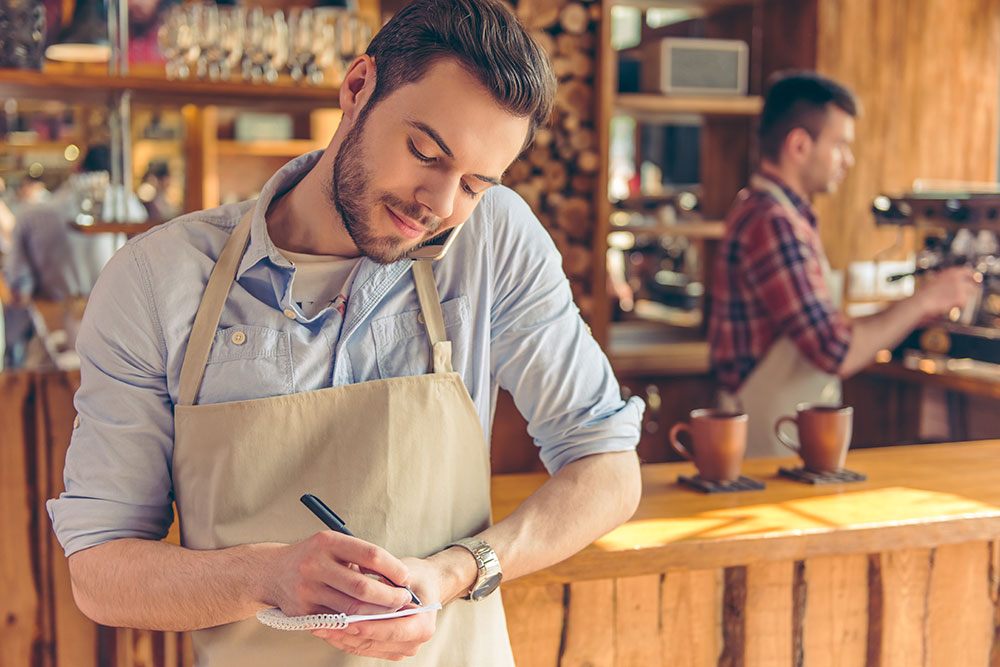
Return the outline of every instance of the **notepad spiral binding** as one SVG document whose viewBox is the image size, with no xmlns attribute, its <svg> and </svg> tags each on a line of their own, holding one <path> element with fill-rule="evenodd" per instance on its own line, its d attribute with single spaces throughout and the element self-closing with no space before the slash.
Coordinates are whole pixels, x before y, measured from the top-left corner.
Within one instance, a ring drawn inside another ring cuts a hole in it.
<svg viewBox="0 0 1000 667">
<path fill-rule="evenodd" d="M 328 613 L 289 617 L 276 608 L 269 608 L 258 611 L 256 615 L 258 620 L 265 625 L 279 630 L 294 631 L 321 629 L 345 629 L 349 624 L 346 613 Z"/>
</svg>

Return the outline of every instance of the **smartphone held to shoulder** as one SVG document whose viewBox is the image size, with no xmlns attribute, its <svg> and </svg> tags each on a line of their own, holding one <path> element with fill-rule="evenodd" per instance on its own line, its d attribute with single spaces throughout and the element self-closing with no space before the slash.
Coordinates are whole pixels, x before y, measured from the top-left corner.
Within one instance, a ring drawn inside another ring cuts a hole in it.
<svg viewBox="0 0 1000 667">
<path fill-rule="evenodd" d="M 430 239 L 421 245 L 406 253 L 406 258 L 417 260 L 437 260 L 443 258 L 464 225 L 464 222 Z"/>
</svg>

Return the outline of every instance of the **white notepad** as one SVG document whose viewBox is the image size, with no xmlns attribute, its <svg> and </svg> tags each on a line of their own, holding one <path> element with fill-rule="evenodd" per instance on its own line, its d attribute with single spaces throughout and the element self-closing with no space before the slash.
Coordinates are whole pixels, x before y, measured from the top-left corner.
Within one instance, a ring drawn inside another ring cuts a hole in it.
<svg viewBox="0 0 1000 667">
<path fill-rule="evenodd" d="M 429 605 L 401 610 L 389 613 L 366 615 L 349 615 L 341 613 L 330 613 L 287 617 L 279 608 L 266 608 L 257 612 L 256 617 L 263 624 L 276 629 L 290 631 L 321 629 L 345 629 L 350 623 L 363 621 L 382 620 L 403 617 L 430 611 L 440 610 L 442 606 L 439 602 Z"/>
</svg>

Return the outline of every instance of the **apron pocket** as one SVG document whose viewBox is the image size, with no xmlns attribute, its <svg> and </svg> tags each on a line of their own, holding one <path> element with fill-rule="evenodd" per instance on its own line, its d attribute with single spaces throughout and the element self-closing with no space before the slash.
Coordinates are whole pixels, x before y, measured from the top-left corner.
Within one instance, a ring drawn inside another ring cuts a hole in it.
<svg viewBox="0 0 1000 667">
<path fill-rule="evenodd" d="M 293 389 L 293 381 L 289 333 L 257 326 L 237 325 L 217 331 L 213 340 L 198 399 L 199 404 L 207 404 L 254 399 L 289 394 Z"/>
<path fill-rule="evenodd" d="M 421 311 L 419 309 L 377 319 L 372 324 L 378 370 L 382 379 L 426 374 L 430 371 L 430 347 L 426 328 L 422 321 Z M 465 358 L 462 337 L 458 335 L 459 327 L 469 320 L 469 299 L 464 295 L 441 303 L 442 311 L 447 336 L 452 342 L 452 359 L 457 371 L 462 372 L 459 361 Z M 468 378 L 463 378 L 468 387 Z"/>
</svg>

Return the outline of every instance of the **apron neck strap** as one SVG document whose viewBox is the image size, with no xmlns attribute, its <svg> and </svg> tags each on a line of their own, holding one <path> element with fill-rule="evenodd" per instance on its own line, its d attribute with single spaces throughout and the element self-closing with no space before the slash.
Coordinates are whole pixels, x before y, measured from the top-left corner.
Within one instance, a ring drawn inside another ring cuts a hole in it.
<svg viewBox="0 0 1000 667">
<path fill-rule="evenodd" d="M 432 349 L 433 367 L 433 373 L 453 372 L 451 348 L 451 342 L 447 340 L 439 293 L 436 285 L 431 262 L 426 260 L 415 260 L 412 265 L 412 271 L 420 304 L 422 315 L 428 334 Z"/>
<path fill-rule="evenodd" d="M 201 385 L 208 357 L 221 316 L 221 314 L 249 239 L 254 208 L 252 206 L 238 224 L 226 244 L 212 271 L 193 324 L 180 374 L 179 385 L 179 405 L 189 406 L 194 404 Z"/>
<path fill-rule="evenodd" d="M 751 178 L 750 185 L 756 189 L 766 191 L 784 208 L 797 213 L 798 209 L 780 186 L 772 180 L 759 174 L 754 174 Z"/>
<path fill-rule="evenodd" d="M 179 404 L 185 406 L 194 405 L 201 385 L 208 357 L 224 306 L 249 239 L 253 212 L 252 207 L 242 218 L 227 242 L 212 271 L 193 324 L 179 378 Z M 447 340 L 440 300 L 430 261 L 420 260 L 413 263 L 412 267 L 421 309 L 433 352 L 433 373 L 453 372 L 451 348 L 451 342 Z"/>
</svg>

